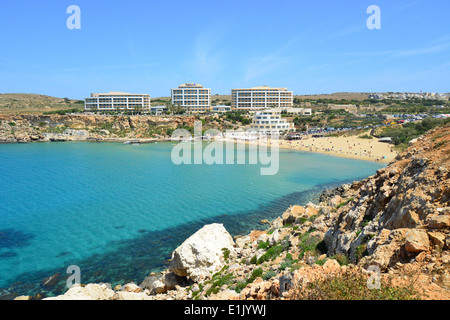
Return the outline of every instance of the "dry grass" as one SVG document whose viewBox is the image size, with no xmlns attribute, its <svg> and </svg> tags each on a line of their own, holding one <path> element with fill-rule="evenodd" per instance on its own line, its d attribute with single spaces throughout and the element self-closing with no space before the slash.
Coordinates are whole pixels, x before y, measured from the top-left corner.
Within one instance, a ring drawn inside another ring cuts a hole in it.
<svg viewBox="0 0 450 320">
<path fill-rule="evenodd" d="M 77 103 L 78 100 L 67 99 L 35 94 L 16 94 L 12 93 L 10 94 L 0 94 L 0 114 L 28 114 L 30 113 L 37 114 L 50 111 L 63 110 L 75 108 L 84 109 L 84 104 Z"/>
<path fill-rule="evenodd" d="M 381 276 L 380 289 L 370 289 L 368 285 L 369 276 L 360 272 L 352 270 L 346 270 L 346 271 L 317 279 L 308 283 L 301 288 L 296 288 L 288 299 L 297 300 L 417 300 L 422 298 L 423 293 L 419 292 L 415 285 L 417 277 L 413 275 L 408 275 L 408 281 L 398 286 L 392 276 Z"/>
<path fill-rule="evenodd" d="M 362 101 L 366 99 L 368 99 L 369 93 L 360 93 L 344 92 L 340 92 L 338 93 L 327 94 L 305 95 L 296 95 L 293 97 L 300 99 L 327 99 L 342 100 L 340 99 L 349 100 L 353 100 Z"/>
</svg>

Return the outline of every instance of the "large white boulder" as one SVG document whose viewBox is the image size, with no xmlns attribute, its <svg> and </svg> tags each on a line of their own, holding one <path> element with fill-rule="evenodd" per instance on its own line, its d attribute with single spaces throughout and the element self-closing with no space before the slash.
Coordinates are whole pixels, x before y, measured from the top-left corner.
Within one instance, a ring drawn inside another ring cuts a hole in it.
<svg viewBox="0 0 450 320">
<path fill-rule="evenodd" d="M 230 254 L 234 254 L 234 242 L 231 236 L 227 231 L 222 224 L 214 224 L 206 225 L 182 243 L 172 254 L 172 259 L 169 270 L 180 276 L 186 276 L 196 282 L 210 277 L 212 273 L 216 272 L 222 268 L 224 264 L 224 248 L 228 249 Z"/>
</svg>

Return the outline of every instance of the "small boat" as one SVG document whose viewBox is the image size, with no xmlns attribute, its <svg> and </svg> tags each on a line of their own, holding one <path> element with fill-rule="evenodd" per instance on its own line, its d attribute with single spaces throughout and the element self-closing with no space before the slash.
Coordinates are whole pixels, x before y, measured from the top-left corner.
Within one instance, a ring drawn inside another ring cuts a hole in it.
<svg viewBox="0 0 450 320">
<path fill-rule="evenodd" d="M 131 144 L 131 141 L 125 141 L 127 142 L 123 142 L 123 144 Z"/>
</svg>

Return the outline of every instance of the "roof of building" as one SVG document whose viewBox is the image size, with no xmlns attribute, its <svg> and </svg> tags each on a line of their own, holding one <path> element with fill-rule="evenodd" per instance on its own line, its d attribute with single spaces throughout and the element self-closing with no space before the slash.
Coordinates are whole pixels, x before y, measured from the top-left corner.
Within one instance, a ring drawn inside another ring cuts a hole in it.
<svg viewBox="0 0 450 320">
<path fill-rule="evenodd" d="M 287 88 L 279 87 L 270 87 L 266 85 L 262 85 L 264 86 L 260 86 L 248 88 L 242 88 L 232 89 L 235 90 L 266 90 L 268 89 L 273 90 L 284 91 L 288 91 L 288 89 Z"/>
<path fill-rule="evenodd" d="M 96 96 L 113 95 L 117 96 L 124 95 L 134 96 L 143 95 L 150 95 L 148 94 L 135 94 L 131 93 L 117 92 L 110 92 L 108 93 L 92 93 L 91 95 L 92 97 Z"/>
<path fill-rule="evenodd" d="M 187 83 L 180 85 L 179 88 L 191 87 L 196 88 L 203 88 L 203 85 L 195 83 Z"/>
</svg>

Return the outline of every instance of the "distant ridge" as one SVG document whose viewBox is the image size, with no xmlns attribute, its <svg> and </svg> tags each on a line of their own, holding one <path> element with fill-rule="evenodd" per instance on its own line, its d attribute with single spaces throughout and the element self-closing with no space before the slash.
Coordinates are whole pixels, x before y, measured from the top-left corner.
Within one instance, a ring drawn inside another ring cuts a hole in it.
<svg viewBox="0 0 450 320">
<path fill-rule="evenodd" d="M 84 109 L 83 104 L 76 102 L 80 100 L 55 97 L 45 95 L 26 93 L 4 93 L 0 95 L 0 113 L 4 114 L 13 113 L 37 113 L 56 110 L 61 110 L 75 108 Z"/>
</svg>

